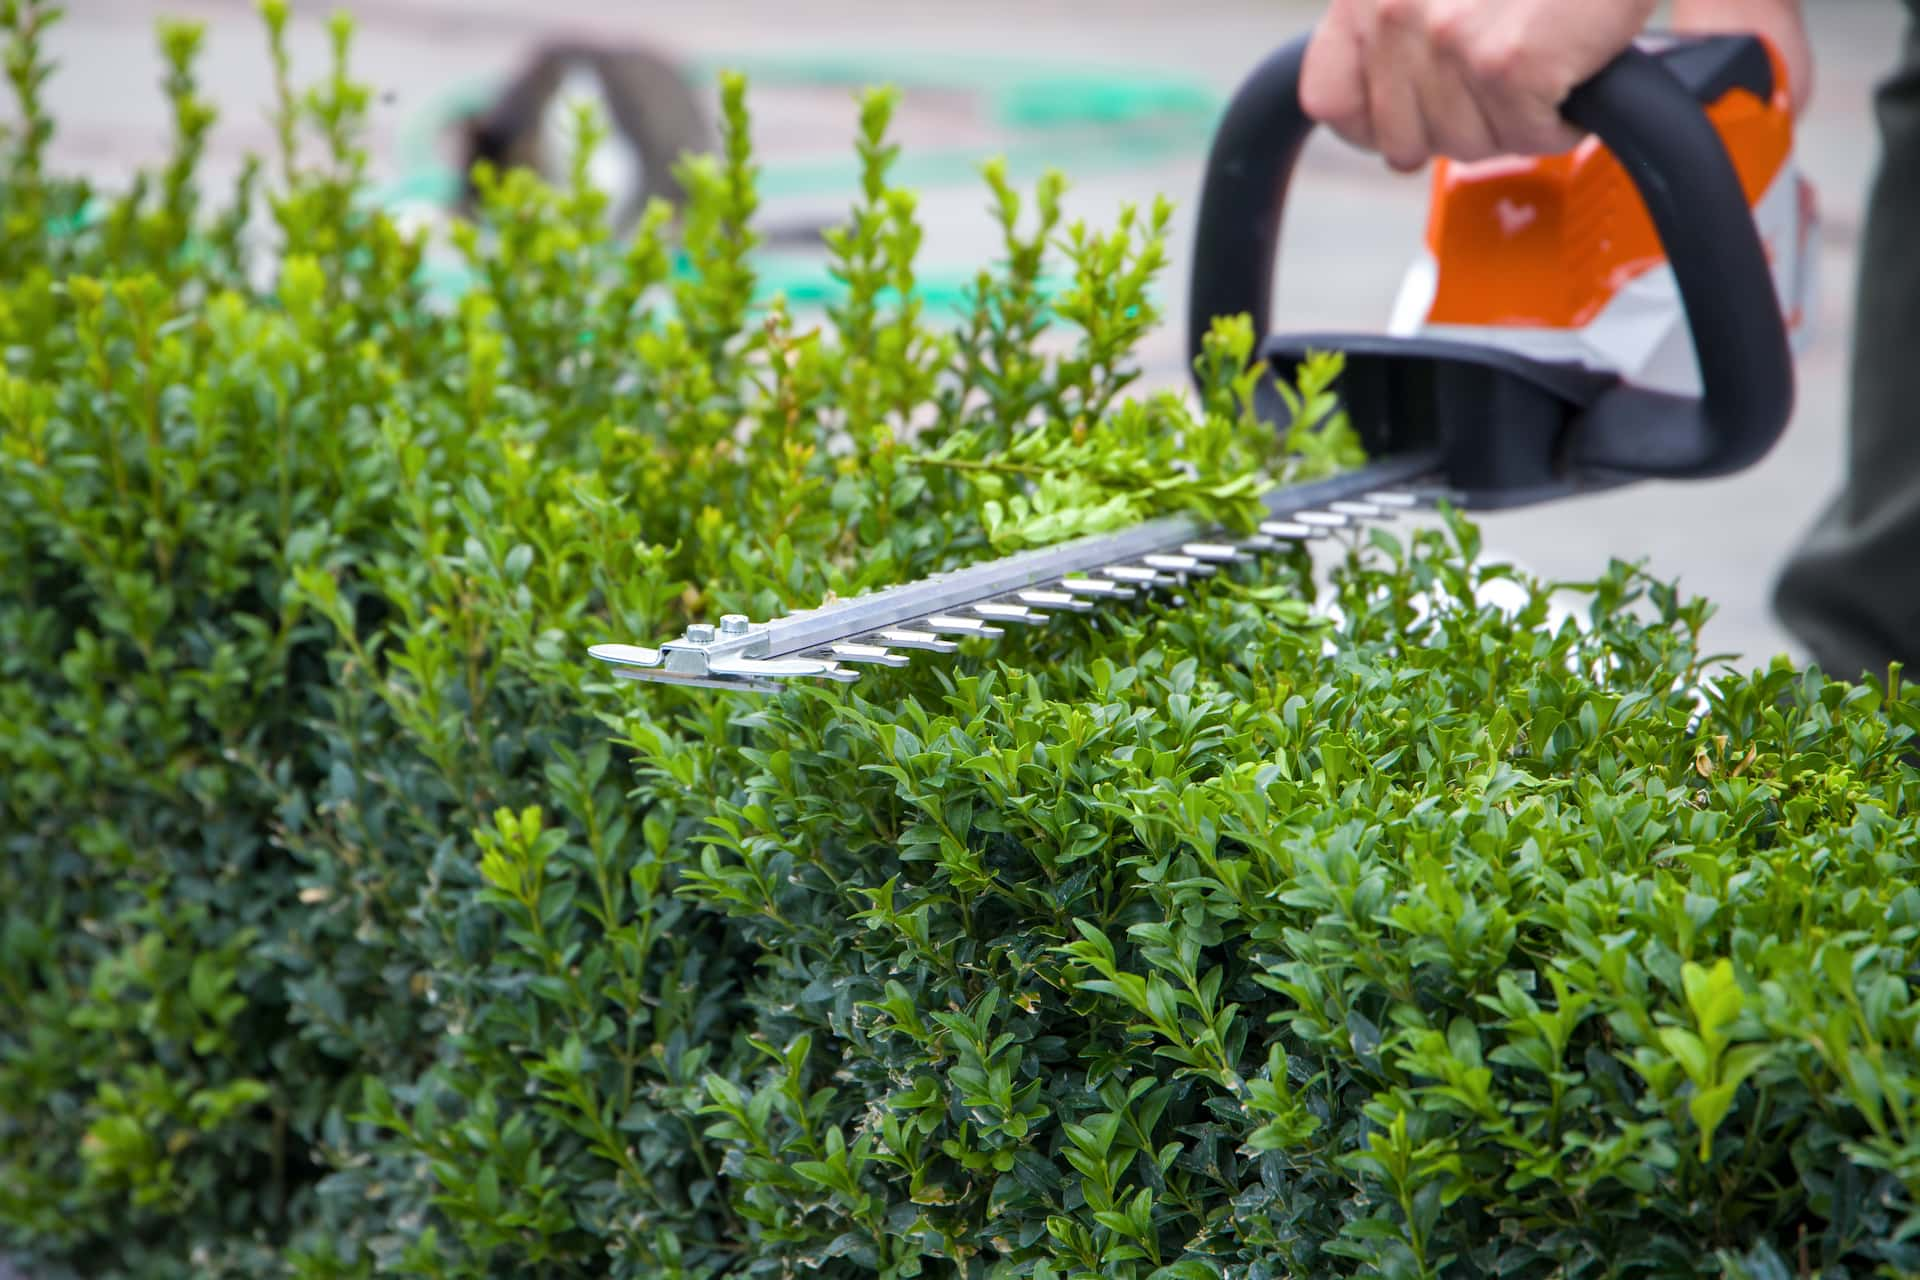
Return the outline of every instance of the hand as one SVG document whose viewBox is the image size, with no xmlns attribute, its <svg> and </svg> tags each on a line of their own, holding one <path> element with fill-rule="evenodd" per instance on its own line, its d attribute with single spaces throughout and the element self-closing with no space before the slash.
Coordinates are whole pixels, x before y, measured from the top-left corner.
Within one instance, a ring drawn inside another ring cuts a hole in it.
<svg viewBox="0 0 1920 1280">
<path fill-rule="evenodd" d="M 1307 50 L 1300 98 L 1305 111 L 1356 145 L 1380 152 L 1396 170 L 1416 170 L 1437 154 L 1470 161 L 1501 155 L 1553 154 L 1575 146 L 1581 136 L 1558 112 L 1567 95 L 1629 45 L 1657 6 L 1657 0 L 1333 0 Z M 1796 94 L 1803 94 L 1811 64 L 1796 0 L 1677 0 L 1675 27 L 1694 30 L 1760 30 L 1782 46 Z"/>
</svg>

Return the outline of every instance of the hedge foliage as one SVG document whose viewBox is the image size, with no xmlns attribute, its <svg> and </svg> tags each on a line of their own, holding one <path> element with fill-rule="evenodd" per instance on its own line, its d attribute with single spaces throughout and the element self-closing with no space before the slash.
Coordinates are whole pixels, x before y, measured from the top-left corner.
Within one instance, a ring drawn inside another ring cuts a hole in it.
<svg viewBox="0 0 1920 1280">
<path fill-rule="evenodd" d="M 212 208 L 195 174 L 213 115 L 194 83 L 195 27 L 160 29 L 179 142 L 168 165 L 108 197 L 46 172 L 44 7 L 4 0 L 5 68 L 17 105 L 0 177 L 0 1238 L 37 1275 L 1279 1277 L 1866 1276 L 1920 1271 L 1920 919 L 1912 742 L 1920 707 L 1899 680 L 1850 686 L 1780 664 L 1742 675 L 1701 651 L 1706 606 L 1618 563 L 1581 588 L 1583 617 L 1555 621 L 1547 588 L 1484 558 L 1466 521 L 1371 535 L 1317 588 L 1304 558 L 1280 559 L 1148 604 L 837 688 L 760 699 L 609 683 L 583 656 L 597 639 L 650 640 L 726 610 L 763 616 L 1012 548 L 1178 508 L 1244 522 L 1262 484 L 1353 461 L 1338 423 L 1282 441 L 1243 413 L 1247 325 L 1216 331 L 1202 398 L 1131 392 L 1169 214 L 1159 205 L 1100 231 L 1064 223 L 1057 178 L 1025 197 L 987 170 L 1005 245 L 963 317 L 928 316 L 914 300 L 915 200 L 888 183 L 887 93 L 862 99 L 863 188 L 831 246 L 846 297 L 822 318 L 756 299 L 744 86 L 725 82 L 726 153 L 689 163 L 690 209 L 612 245 L 584 167 L 558 191 L 516 174 L 486 180 L 487 223 L 457 236 L 479 285 L 447 314 L 415 284 L 423 247 L 362 201 L 367 89 L 350 78 L 343 19 L 330 72 L 302 88 L 286 58 L 284 3 L 265 4 L 278 150 Z M 1333 365 L 1314 364 L 1299 391 L 1324 406 Z M 1523 603 L 1481 603 L 1503 581 Z"/>
</svg>

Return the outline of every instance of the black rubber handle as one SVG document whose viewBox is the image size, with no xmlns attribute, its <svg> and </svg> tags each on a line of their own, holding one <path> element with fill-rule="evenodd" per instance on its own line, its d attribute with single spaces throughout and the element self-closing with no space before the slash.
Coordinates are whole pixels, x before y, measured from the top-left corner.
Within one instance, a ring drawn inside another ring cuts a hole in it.
<svg viewBox="0 0 1920 1280">
<path fill-rule="evenodd" d="M 1580 470 L 1653 477 L 1698 478 L 1740 470 L 1767 453 L 1792 414 L 1794 374 L 1785 324 L 1749 205 L 1725 146 L 1695 96 L 1656 56 L 1632 47 L 1572 94 L 1562 110 L 1569 121 L 1595 134 L 1619 159 L 1644 200 L 1676 276 L 1695 344 L 1704 394 L 1700 401 L 1621 385 L 1601 397 L 1575 427 L 1567 461 Z M 1286 194 L 1301 150 L 1315 126 L 1299 104 L 1299 80 L 1308 38 L 1301 37 L 1270 56 L 1238 89 L 1215 135 L 1203 186 L 1189 299 L 1190 352 L 1195 358 L 1214 317 L 1246 313 L 1264 338 Z"/>
</svg>

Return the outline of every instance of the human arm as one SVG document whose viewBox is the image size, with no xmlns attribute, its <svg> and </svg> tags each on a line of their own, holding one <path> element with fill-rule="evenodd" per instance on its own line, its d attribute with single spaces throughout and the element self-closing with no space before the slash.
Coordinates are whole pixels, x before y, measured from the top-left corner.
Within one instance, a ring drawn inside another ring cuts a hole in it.
<svg viewBox="0 0 1920 1280">
<path fill-rule="evenodd" d="M 1301 102 L 1306 112 L 1354 144 L 1380 153 L 1398 170 L 1416 170 L 1437 154 L 1472 161 L 1506 154 L 1549 154 L 1565 150 L 1580 139 L 1558 110 L 1568 94 L 1629 45 L 1658 7 L 1652 0 L 1332 0 L 1310 43 L 1302 73 Z M 1764 33 L 1782 50 L 1798 104 L 1811 87 L 1811 62 L 1798 0 L 1676 0 L 1674 26 L 1680 30 L 1744 30 Z"/>
</svg>

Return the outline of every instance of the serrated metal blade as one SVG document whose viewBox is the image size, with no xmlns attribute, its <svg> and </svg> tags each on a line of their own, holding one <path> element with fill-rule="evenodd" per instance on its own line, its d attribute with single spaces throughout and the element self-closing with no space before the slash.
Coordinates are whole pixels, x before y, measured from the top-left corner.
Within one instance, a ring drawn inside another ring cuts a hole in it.
<svg viewBox="0 0 1920 1280">
<path fill-rule="evenodd" d="M 841 642 L 827 646 L 824 650 L 834 661 L 865 665 L 899 668 L 908 665 L 908 660 L 905 656 L 896 654 L 881 646 L 854 642 Z"/>
<path fill-rule="evenodd" d="M 808 658 L 757 659 L 734 656 L 715 657 L 708 668 L 712 674 L 745 678 L 779 680 L 797 678 L 847 679 L 853 674 L 840 672 L 833 662 Z"/>
<path fill-rule="evenodd" d="M 1305 541 L 1327 536 L 1325 530 L 1296 520 L 1263 522 L 1259 527 L 1260 534 L 1268 539 L 1279 541 Z"/>
<path fill-rule="evenodd" d="M 1004 625 L 1044 625 L 1056 611 L 1088 612 L 1102 600 L 1121 600 L 1276 551 L 1285 543 L 1315 538 L 1357 520 L 1382 518 L 1423 501 L 1460 498 L 1432 482 L 1443 474 L 1438 453 L 1398 455 L 1328 479 L 1269 490 L 1260 498 L 1268 516 L 1256 535 L 1240 538 L 1186 516 L 1168 516 L 1116 531 L 1022 552 L 861 595 L 800 609 L 760 624 L 740 615 L 689 625 L 685 636 L 655 649 L 632 645 L 598 645 L 589 652 L 620 676 L 728 688 L 771 688 L 790 678 L 858 679 L 851 664 L 901 666 L 908 660 L 890 649 L 950 652 L 956 639 L 1001 637 Z"/>
<path fill-rule="evenodd" d="M 872 641 L 894 648 L 939 653 L 951 653 L 959 650 L 957 642 L 943 639 L 931 632 L 905 629 L 890 629 L 876 633 L 871 637 Z"/>
<path fill-rule="evenodd" d="M 983 617 L 994 621 L 1014 623 L 1021 625 L 1043 625 L 1050 620 L 1050 616 L 1023 605 L 992 602 L 984 602 L 970 607 Z"/>
<path fill-rule="evenodd" d="M 1112 565 L 1101 570 L 1102 575 L 1115 581 L 1138 587 L 1148 587 L 1177 585 L 1178 578 L 1144 566 L 1124 565 Z"/>
<path fill-rule="evenodd" d="M 588 651 L 590 658 L 620 667 L 657 668 L 664 662 L 664 655 L 661 649 L 617 643 L 604 643 L 591 646 Z"/>
<path fill-rule="evenodd" d="M 1361 520 L 1390 520 L 1395 518 L 1394 514 L 1378 504 L 1366 501 L 1337 501 L 1326 504 L 1329 512 Z"/>
<path fill-rule="evenodd" d="M 1036 609 L 1078 613 L 1092 613 L 1097 607 L 1092 600 L 1080 598 L 1066 591 L 1036 589 L 1015 593 L 1017 603 Z"/>
<path fill-rule="evenodd" d="M 916 624 L 919 628 L 937 633 L 980 638 L 998 638 L 1005 634 L 1003 629 L 992 626 L 980 619 L 943 615 L 936 615 L 927 618 Z"/>
<path fill-rule="evenodd" d="M 1186 555 L 1205 562 L 1222 565 L 1244 563 L 1250 561 L 1252 557 L 1232 544 L 1196 542 L 1182 545 L 1181 552 Z"/>
<path fill-rule="evenodd" d="M 1132 599 L 1137 593 L 1132 587 L 1098 578 L 1066 578 L 1058 584 L 1063 590 L 1076 595 L 1109 599 Z"/>
<path fill-rule="evenodd" d="M 1208 576 L 1217 572 L 1216 567 L 1196 557 L 1178 553 L 1150 554 L 1142 558 L 1142 564 L 1162 572 L 1194 576 Z"/>
</svg>

